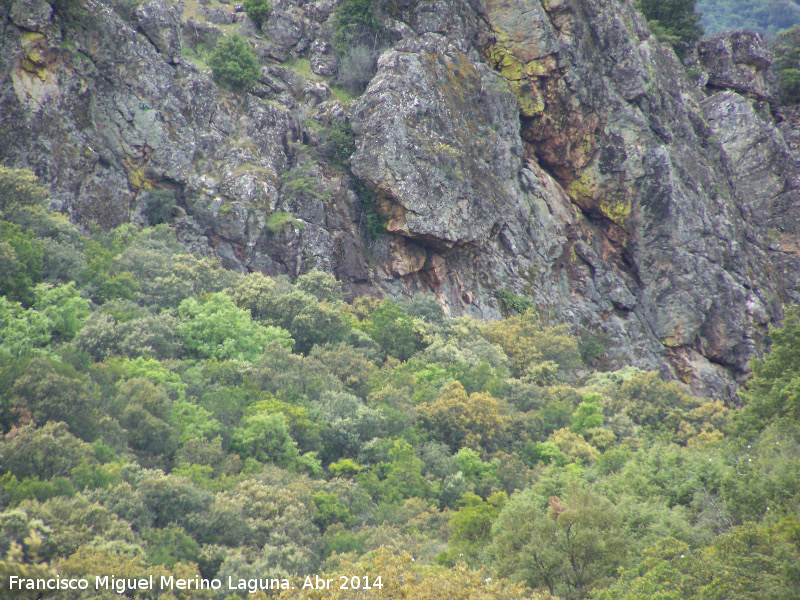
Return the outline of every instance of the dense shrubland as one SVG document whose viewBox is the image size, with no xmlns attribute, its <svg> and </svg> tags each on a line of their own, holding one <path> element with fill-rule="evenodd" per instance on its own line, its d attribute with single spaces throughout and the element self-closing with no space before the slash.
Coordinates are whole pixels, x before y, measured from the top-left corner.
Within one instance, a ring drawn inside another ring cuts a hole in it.
<svg viewBox="0 0 800 600">
<path fill-rule="evenodd" d="M 656 375 L 629 367 L 612 372 L 596 372 L 565 328 L 548 324 L 531 308 L 497 323 L 446 317 L 435 299 L 423 295 L 397 302 L 364 297 L 345 303 L 340 285 L 332 276 L 312 271 L 295 280 L 235 273 L 183 252 L 167 225 L 80 234 L 67 220 L 44 209 L 45 195 L 29 173 L 0 168 L 0 475 L 0 576 L 59 574 L 238 578 L 342 573 L 383 578 L 384 589 L 369 593 L 376 598 L 655 598 L 792 598 L 800 579 L 800 318 L 790 310 L 767 358 L 754 364 L 754 376 L 741 395 L 741 408 L 694 397 Z M 141 593 L 140 598 L 228 597 L 228 592 L 175 593 Z M 289 598 L 318 598 L 320 593 L 297 589 L 283 593 Z M 356 591 L 334 590 L 325 598 L 361 598 Z M 92 598 L 119 597 L 112 590 Z"/>
</svg>

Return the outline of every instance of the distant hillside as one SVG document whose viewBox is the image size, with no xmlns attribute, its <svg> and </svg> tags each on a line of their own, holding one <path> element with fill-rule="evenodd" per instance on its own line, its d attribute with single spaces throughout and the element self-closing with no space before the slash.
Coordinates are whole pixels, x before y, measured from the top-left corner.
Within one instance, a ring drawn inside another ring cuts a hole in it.
<svg viewBox="0 0 800 600">
<path fill-rule="evenodd" d="M 698 0 L 696 9 L 703 16 L 701 21 L 707 35 L 712 35 L 723 31 L 742 30 L 755 31 L 771 37 L 780 31 L 800 23 L 800 4 L 794 0 Z"/>
</svg>

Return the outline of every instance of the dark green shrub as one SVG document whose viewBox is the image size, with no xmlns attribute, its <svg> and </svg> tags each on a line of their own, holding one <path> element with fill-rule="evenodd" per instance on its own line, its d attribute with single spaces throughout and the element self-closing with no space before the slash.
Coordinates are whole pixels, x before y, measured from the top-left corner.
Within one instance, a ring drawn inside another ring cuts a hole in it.
<svg viewBox="0 0 800 600">
<path fill-rule="evenodd" d="M 363 226 L 367 239 L 376 239 L 382 235 L 386 230 L 385 225 L 386 221 L 380 214 L 377 209 L 377 199 L 374 193 L 355 178 L 351 178 L 351 186 L 358 197 L 361 204 L 362 210 L 360 225 Z"/>
<path fill-rule="evenodd" d="M 366 332 L 373 340 L 379 344 L 386 353 L 402 361 L 408 360 L 415 352 L 423 347 L 419 332 L 416 330 L 413 318 L 408 315 L 394 302 L 386 300 L 373 311 L 369 320 L 361 323 L 360 328 Z"/>
<path fill-rule="evenodd" d="M 337 9 L 335 20 L 334 47 L 340 59 L 337 82 L 354 95 L 360 95 L 376 72 L 376 61 L 381 49 L 386 43 L 386 32 L 376 13 L 375 0 L 344 0 Z"/>
<path fill-rule="evenodd" d="M 345 55 L 351 48 L 360 43 L 367 43 L 383 36 L 384 29 L 375 12 L 374 0 L 344 0 L 336 10 L 334 45 L 339 55 Z"/>
<path fill-rule="evenodd" d="M 175 205 L 175 199 L 174 195 L 170 190 L 160 189 L 156 189 L 151 192 L 143 210 L 144 215 L 146 216 L 151 226 L 153 226 L 167 222 L 172 218 L 172 211 Z"/>
<path fill-rule="evenodd" d="M 774 56 L 773 65 L 778 71 L 791 68 L 797 68 L 800 63 L 800 26 L 795 26 L 777 35 L 771 45 L 771 49 Z"/>
<path fill-rule="evenodd" d="M 246 88 L 252 85 L 258 80 L 260 73 L 257 59 L 252 49 L 246 40 L 237 35 L 220 39 L 207 62 L 211 68 L 215 78 L 219 81 L 227 84 L 234 88 Z"/>
<path fill-rule="evenodd" d="M 330 161 L 343 167 L 347 166 L 349 158 L 355 150 L 355 145 L 352 131 L 349 124 L 345 122 L 337 122 L 324 132 L 323 137 L 323 150 Z"/>
<path fill-rule="evenodd" d="M 267 19 L 271 10 L 271 3 L 267 0 L 244 0 L 243 5 L 244 11 L 257 28 L 261 29 L 262 25 Z"/>
<path fill-rule="evenodd" d="M 779 87 L 786 100 L 791 101 L 796 101 L 800 100 L 800 70 L 796 69 L 785 69 L 779 72 Z"/>
<path fill-rule="evenodd" d="M 509 290 L 505 289 L 495 291 L 495 296 L 499 301 L 505 311 L 520 314 L 524 314 L 527 310 L 535 308 L 533 302 L 528 299 Z"/>
<path fill-rule="evenodd" d="M 6 296 L 10 299 L 29 304 L 33 301 L 33 286 L 42 279 L 43 245 L 31 232 L 24 231 L 21 227 L 10 222 L 0 221 L 0 296 Z"/>
<path fill-rule="evenodd" d="M 800 100 L 800 26 L 795 26 L 790 29 L 779 34 L 775 39 L 771 47 L 774 57 L 773 67 L 777 74 L 779 86 L 784 102 L 795 102 Z"/>
</svg>

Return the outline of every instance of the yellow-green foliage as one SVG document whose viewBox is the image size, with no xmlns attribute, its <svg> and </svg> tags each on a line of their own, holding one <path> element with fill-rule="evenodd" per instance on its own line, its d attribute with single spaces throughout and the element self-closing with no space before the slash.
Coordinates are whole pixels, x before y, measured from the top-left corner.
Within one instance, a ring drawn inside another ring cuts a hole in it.
<svg viewBox="0 0 800 600">
<path fill-rule="evenodd" d="M 494 600 L 557 600 L 545 591 L 532 592 L 521 585 L 511 583 L 503 579 L 495 580 L 486 577 L 486 573 L 469 569 L 463 563 L 452 569 L 431 567 L 415 564 L 415 558 L 407 552 L 395 547 L 384 547 L 361 558 L 343 557 L 331 562 L 330 570 L 324 575 L 340 584 L 329 590 L 316 591 L 312 589 L 302 590 L 302 584 L 296 585 L 294 590 L 282 593 L 280 599 L 288 600 L 359 600 L 369 593 L 379 599 L 402 598 L 412 598 L 416 600 L 440 600 L 444 597 L 455 599 Z M 344 574 L 349 583 L 351 573 L 360 573 L 362 586 L 366 576 L 373 585 L 377 577 L 381 577 L 380 588 L 375 587 L 369 592 L 360 591 L 353 585 L 342 586 L 340 576 Z"/>
<path fill-rule="evenodd" d="M 47 196 L 47 191 L 39 185 L 34 173 L 26 169 L 13 169 L 0 165 L 0 211 L 6 211 L 25 206 L 33 206 L 42 204 Z"/>
<path fill-rule="evenodd" d="M 435 402 L 421 404 L 418 409 L 425 427 L 429 428 L 433 436 L 447 444 L 455 451 L 463 447 L 489 450 L 499 448 L 510 425 L 510 418 L 503 414 L 503 409 L 496 399 L 486 393 L 476 393 L 468 395 L 461 382 L 456 382 L 444 388 L 441 395 Z"/>
<path fill-rule="evenodd" d="M 529 310 L 523 314 L 501 321 L 488 322 L 485 327 L 485 334 L 488 339 L 502 347 L 509 359 L 513 372 L 520 375 L 536 363 L 551 360 L 564 369 L 574 368 L 581 363 L 577 342 L 567 334 L 566 328 L 560 326 L 542 329 L 535 311 Z"/>
</svg>

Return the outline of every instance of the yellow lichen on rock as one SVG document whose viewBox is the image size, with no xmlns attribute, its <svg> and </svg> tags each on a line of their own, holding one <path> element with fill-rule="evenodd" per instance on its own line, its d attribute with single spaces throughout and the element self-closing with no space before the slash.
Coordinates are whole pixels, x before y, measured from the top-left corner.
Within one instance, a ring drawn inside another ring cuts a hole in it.
<svg viewBox="0 0 800 600">
<path fill-rule="evenodd" d="M 518 101 L 520 112 L 523 116 L 530 117 L 536 116 L 542 113 L 546 107 L 543 99 L 537 89 L 526 82 L 517 82 L 515 81 L 510 83 Z"/>
<path fill-rule="evenodd" d="M 145 175 L 145 165 L 138 165 L 131 159 L 124 159 L 123 164 L 128 178 L 128 182 L 132 190 L 137 191 L 149 190 L 153 189 L 153 182 Z"/>
<path fill-rule="evenodd" d="M 601 200 L 600 208 L 604 215 L 617 224 L 621 226 L 624 226 L 625 221 L 631 212 L 631 205 L 621 200 L 607 201 L 605 198 Z"/>
<path fill-rule="evenodd" d="M 45 39 L 42 34 L 34 32 L 27 31 L 22 34 L 22 46 L 25 53 L 21 61 L 21 65 L 22 69 L 37 76 L 44 81 L 47 77 L 47 62 L 42 53 L 41 44 Z"/>
<path fill-rule="evenodd" d="M 525 66 L 526 74 L 530 77 L 539 77 L 546 76 L 555 70 L 556 64 L 554 57 L 550 56 L 543 57 L 545 58 L 529 61 Z"/>
<path fill-rule="evenodd" d="M 580 178 L 572 180 L 568 185 L 566 191 L 569 197 L 580 205 L 585 205 L 591 203 L 596 194 L 596 187 L 591 180 L 585 173 Z"/>
<path fill-rule="evenodd" d="M 489 59 L 494 68 L 497 69 L 504 78 L 510 81 L 517 81 L 523 79 L 525 75 L 524 65 L 505 48 L 498 45 L 494 45 L 489 49 L 488 54 Z"/>
<path fill-rule="evenodd" d="M 490 64 L 509 82 L 518 100 L 520 111 L 523 116 L 530 117 L 539 115 L 545 110 L 545 102 L 535 83 L 535 78 L 543 75 L 551 70 L 553 65 L 549 57 L 524 63 L 506 48 L 499 44 L 495 44 L 488 49 L 487 53 Z M 496 30 L 496 36 L 498 40 L 502 37 Z"/>
</svg>

